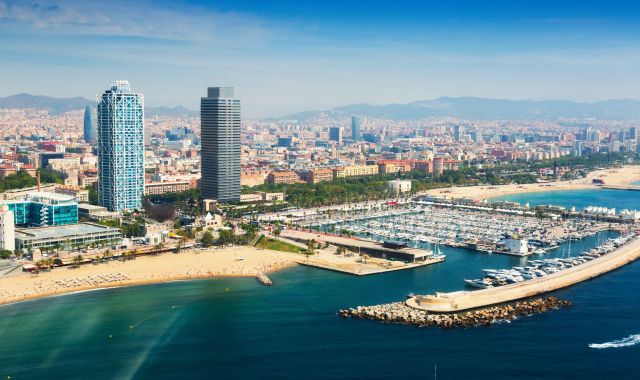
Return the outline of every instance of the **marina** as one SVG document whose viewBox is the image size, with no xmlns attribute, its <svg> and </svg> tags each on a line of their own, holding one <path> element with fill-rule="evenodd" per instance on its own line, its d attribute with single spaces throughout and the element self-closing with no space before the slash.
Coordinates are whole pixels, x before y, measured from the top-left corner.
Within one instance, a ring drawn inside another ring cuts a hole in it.
<svg viewBox="0 0 640 380">
<path fill-rule="evenodd" d="M 566 220 L 537 218 L 533 213 L 515 212 L 511 210 L 493 208 L 489 206 L 476 206 L 440 204 L 418 200 L 413 202 L 385 206 L 375 209 L 359 209 L 313 214 L 295 220 L 294 224 L 299 227 L 322 232 L 346 235 L 352 235 L 382 243 L 389 240 L 403 241 L 411 247 L 425 248 L 440 245 L 455 247 L 463 247 L 487 253 L 499 253 L 523 256 L 534 254 L 543 254 L 558 247 L 561 242 L 581 239 L 607 229 L 613 228 L 611 224 L 579 218 L 574 218 Z"/>
</svg>

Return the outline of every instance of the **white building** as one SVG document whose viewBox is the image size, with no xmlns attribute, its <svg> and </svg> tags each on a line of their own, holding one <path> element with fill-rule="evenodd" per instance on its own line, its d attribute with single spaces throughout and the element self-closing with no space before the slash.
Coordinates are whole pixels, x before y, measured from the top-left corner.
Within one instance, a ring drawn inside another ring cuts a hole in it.
<svg viewBox="0 0 640 380">
<path fill-rule="evenodd" d="M 395 194 L 399 194 L 412 191 L 411 190 L 411 184 L 412 184 L 410 180 L 393 180 L 387 182 L 387 187 L 389 191 L 395 193 Z"/>
<path fill-rule="evenodd" d="M 12 211 L 10 211 L 8 205 L 0 205 L 0 249 L 3 249 L 13 251 L 15 250 L 15 233 L 14 216 Z"/>
<path fill-rule="evenodd" d="M 526 239 L 510 238 L 506 240 L 506 247 L 511 254 L 519 255 L 524 256 L 529 253 L 528 242 Z"/>
</svg>

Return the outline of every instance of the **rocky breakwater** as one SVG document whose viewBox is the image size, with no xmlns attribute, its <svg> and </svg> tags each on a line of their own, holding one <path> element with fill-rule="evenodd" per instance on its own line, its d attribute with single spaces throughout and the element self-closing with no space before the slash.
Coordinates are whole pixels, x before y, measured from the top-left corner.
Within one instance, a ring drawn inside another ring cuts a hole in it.
<svg viewBox="0 0 640 380">
<path fill-rule="evenodd" d="M 345 318 L 378 320 L 387 323 L 414 325 L 422 327 L 435 326 L 446 328 L 452 328 L 480 326 L 489 326 L 497 322 L 514 320 L 516 318 L 572 306 L 569 301 L 560 300 L 555 297 L 548 297 L 528 300 L 461 313 L 441 314 L 430 314 L 425 311 L 412 308 L 401 302 L 380 305 L 352 308 L 340 310 L 338 314 Z"/>
</svg>

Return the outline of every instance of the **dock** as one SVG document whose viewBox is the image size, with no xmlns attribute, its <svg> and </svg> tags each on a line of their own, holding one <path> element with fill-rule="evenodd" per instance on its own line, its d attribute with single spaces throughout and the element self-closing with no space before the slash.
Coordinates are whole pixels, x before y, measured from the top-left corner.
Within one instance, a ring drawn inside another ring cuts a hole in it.
<svg viewBox="0 0 640 380">
<path fill-rule="evenodd" d="M 445 261 L 445 256 L 436 254 L 429 250 L 413 248 L 388 248 L 376 242 L 365 239 L 346 237 L 309 231 L 288 229 L 281 232 L 280 238 L 293 244 L 300 246 L 311 239 L 320 244 L 329 244 L 335 247 L 347 248 L 349 252 L 342 256 L 327 251 L 333 252 L 331 248 L 325 250 L 319 249 L 317 254 L 307 256 L 296 261 L 298 264 L 323 269 L 360 276 L 370 275 L 421 267 L 438 263 Z"/>
<path fill-rule="evenodd" d="M 439 293 L 424 296 L 420 295 L 409 298 L 406 302 L 407 306 L 420 310 L 437 313 L 454 313 L 465 310 L 481 308 L 539 295 L 570 286 L 601 275 L 632 262 L 640 257 L 640 237 L 636 236 L 633 240 L 611 252 L 589 262 L 543 277 L 533 279 L 509 285 L 474 291 L 462 291 L 447 293 Z"/>
<path fill-rule="evenodd" d="M 346 237 L 337 235 L 305 230 L 295 230 L 289 229 L 281 232 L 281 236 L 295 241 L 302 242 L 313 240 L 319 243 L 327 243 L 346 248 L 354 252 L 362 253 L 386 260 L 396 260 L 411 263 L 415 263 L 429 259 L 434 253 L 430 250 L 406 247 L 404 248 L 390 248 L 383 245 L 372 240 L 352 237 Z"/>
<path fill-rule="evenodd" d="M 601 185 L 603 186 L 599 186 L 604 189 L 619 190 L 639 191 L 640 191 L 640 186 L 636 185 Z"/>
</svg>

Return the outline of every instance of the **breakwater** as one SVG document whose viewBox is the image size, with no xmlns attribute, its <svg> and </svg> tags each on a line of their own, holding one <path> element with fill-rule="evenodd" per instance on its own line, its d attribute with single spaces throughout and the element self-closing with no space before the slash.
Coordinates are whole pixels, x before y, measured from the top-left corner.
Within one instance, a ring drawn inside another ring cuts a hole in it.
<svg viewBox="0 0 640 380">
<path fill-rule="evenodd" d="M 475 309 L 536 296 L 573 285 L 580 282 L 594 278 L 632 262 L 640 257 L 640 237 L 634 234 L 628 241 L 611 252 L 585 263 L 550 275 L 500 287 L 471 291 L 460 291 L 448 293 L 437 293 L 432 295 L 416 296 L 406 300 L 407 305 L 414 308 L 427 311 L 444 313 Z"/>
<path fill-rule="evenodd" d="M 262 284 L 266 286 L 270 286 L 273 284 L 270 278 L 263 272 L 258 272 L 257 276 L 256 274 L 256 279 Z"/>
<path fill-rule="evenodd" d="M 489 326 L 500 321 L 510 321 L 519 317 L 531 315 L 572 306 L 570 302 L 553 297 L 547 297 L 522 301 L 511 304 L 501 305 L 462 313 L 434 314 L 407 306 L 404 302 L 400 302 L 371 306 L 352 308 L 340 310 L 338 314 L 343 318 L 366 319 L 398 324 L 413 325 L 421 327 L 437 326 L 443 328 L 462 328 L 478 326 Z"/>
</svg>

